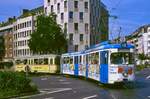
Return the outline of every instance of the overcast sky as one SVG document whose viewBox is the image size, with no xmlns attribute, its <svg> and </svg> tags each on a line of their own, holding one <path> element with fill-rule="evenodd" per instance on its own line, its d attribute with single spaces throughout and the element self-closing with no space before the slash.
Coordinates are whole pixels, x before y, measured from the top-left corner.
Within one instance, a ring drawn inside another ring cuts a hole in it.
<svg viewBox="0 0 150 99">
<path fill-rule="evenodd" d="M 110 17 L 110 27 L 109 25 L 110 31 L 110 37 L 111 39 L 116 37 L 118 35 L 119 27 L 123 28 L 121 32 L 122 36 L 130 34 L 132 32 L 140 26 L 145 24 L 149 24 L 150 22 L 150 0 L 102 0 L 107 7 L 111 16 L 115 16 L 119 17 L 116 19 L 112 19 L 114 18 Z M 30 9 L 43 5 L 43 0 L 0 0 L 0 22 L 5 21 L 6 21 L 8 17 L 13 16 L 17 16 L 21 14 L 22 8 L 23 10 L 25 8 Z"/>
</svg>

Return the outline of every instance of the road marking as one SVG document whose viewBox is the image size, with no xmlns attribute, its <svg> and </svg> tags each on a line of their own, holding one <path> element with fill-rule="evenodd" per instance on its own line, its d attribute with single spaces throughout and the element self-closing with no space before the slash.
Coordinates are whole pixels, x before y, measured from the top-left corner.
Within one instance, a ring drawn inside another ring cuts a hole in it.
<svg viewBox="0 0 150 99">
<path fill-rule="evenodd" d="M 57 93 L 67 91 L 72 90 L 72 88 L 64 88 L 59 90 L 53 91 L 51 91 L 47 92 L 49 91 L 45 92 L 39 94 L 27 96 L 19 97 L 20 98 L 29 98 L 33 97 L 46 95 L 49 94 Z"/>
<path fill-rule="evenodd" d="M 41 78 L 41 80 L 47 80 L 47 78 Z"/>
<path fill-rule="evenodd" d="M 97 95 L 92 95 L 94 96 L 89 96 L 82 99 L 89 99 L 97 97 Z"/>
<path fill-rule="evenodd" d="M 47 99 L 54 99 L 54 97 L 47 97 L 49 98 L 44 98 Z"/>
<path fill-rule="evenodd" d="M 66 81 L 63 79 L 58 80 L 61 82 Z"/>
<path fill-rule="evenodd" d="M 146 77 L 146 79 L 150 79 L 150 75 Z"/>
<path fill-rule="evenodd" d="M 72 88 L 65 88 L 63 89 L 58 90 L 54 91 L 48 92 L 45 94 L 50 94 L 60 92 L 72 90 Z"/>
<path fill-rule="evenodd" d="M 60 84 L 71 84 L 71 82 L 63 82 Z"/>
</svg>

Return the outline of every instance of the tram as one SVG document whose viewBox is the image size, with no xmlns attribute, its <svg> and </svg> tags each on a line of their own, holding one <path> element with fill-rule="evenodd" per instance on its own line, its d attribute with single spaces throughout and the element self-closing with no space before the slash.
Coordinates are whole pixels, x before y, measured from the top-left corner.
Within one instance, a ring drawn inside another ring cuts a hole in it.
<svg viewBox="0 0 150 99">
<path fill-rule="evenodd" d="M 58 67 L 56 63 L 56 58 L 61 56 L 53 55 L 33 55 L 35 56 L 25 57 L 21 57 L 15 58 L 15 71 L 21 72 L 25 72 L 26 70 L 27 65 L 29 69 L 29 72 L 38 73 L 36 72 L 41 73 L 56 73 L 58 69 Z"/>
<path fill-rule="evenodd" d="M 81 52 L 67 53 L 62 55 L 61 58 L 61 72 L 62 74 L 66 74 L 78 76 L 82 76 L 88 78 L 98 81 L 104 84 L 113 84 L 119 82 L 130 82 L 134 81 L 135 77 L 134 72 L 134 46 L 130 44 L 125 43 L 117 44 L 113 44 L 108 42 L 104 42 L 94 46 L 87 50 Z"/>
</svg>

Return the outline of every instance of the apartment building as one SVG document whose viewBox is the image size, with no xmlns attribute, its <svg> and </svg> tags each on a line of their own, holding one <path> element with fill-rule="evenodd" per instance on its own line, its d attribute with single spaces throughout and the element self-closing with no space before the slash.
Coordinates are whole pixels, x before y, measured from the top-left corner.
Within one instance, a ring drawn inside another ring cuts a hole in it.
<svg viewBox="0 0 150 99">
<path fill-rule="evenodd" d="M 8 23 L 5 27 L 5 25 L 0 27 L 0 35 L 3 36 L 4 41 L 2 45 L 1 43 L 1 47 L 4 43 L 5 48 L 4 46 L 4 56 L 2 60 L 6 61 L 10 61 L 13 60 L 13 24 L 8 22 L 9 24 Z"/>
<path fill-rule="evenodd" d="M 29 47 L 28 44 L 30 37 L 31 33 L 35 30 L 35 26 L 36 16 L 42 14 L 43 12 L 43 7 L 41 7 L 34 9 L 30 10 L 26 10 L 26 9 L 23 10 L 23 14 L 13 23 L 14 27 L 13 28 L 13 50 L 14 58 L 19 57 L 31 56 L 32 54 L 32 52 L 31 52 Z"/>
<path fill-rule="evenodd" d="M 108 15 L 108 11 L 107 11 L 105 6 L 99 1 L 101 0 L 44 0 L 44 11 L 46 15 L 49 15 L 51 13 L 55 13 L 57 16 L 57 23 L 60 24 L 66 35 L 68 39 L 68 52 L 79 51 L 83 50 L 95 44 L 103 41 L 108 40 L 108 33 L 103 33 L 103 34 L 105 38 L 102 39 L 101 35 L 102 35 L 101 27 L 100 24 L 102 16 L 101 15 L 101 8 L 105 9 L 106 16 L 104 17 L 108 17 Z M 108 18 L 107 19 L 104 24 L 108 27 Z M 106 29 L 108 29 L 107 27 Z"/>
<path fill-rule="evenodd" d="M 135 45 L 135 49 L 137 54 L 141 54 L 144 53 L 146 55 L 150 56 L 150 25 L 145 25 L 143 26 L 142 26 L 139 28 L 133 33 L 129 36 L 128 37 L 127 36 L 128 40 L 127 39 L 128 43 L 131 43 Z"/>
</svg>

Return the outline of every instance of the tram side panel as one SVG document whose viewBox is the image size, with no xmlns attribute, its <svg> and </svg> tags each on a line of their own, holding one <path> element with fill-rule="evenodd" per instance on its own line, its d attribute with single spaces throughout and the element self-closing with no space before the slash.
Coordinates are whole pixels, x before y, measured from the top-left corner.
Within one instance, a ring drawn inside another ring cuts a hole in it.
<svg viewBox="0 0 150 99">
<path fill-rule="evenodd" d="M 79 70 L 78 74 L 79 76 L 83 76 L 86 77 L 86 65 L 85 60 L 86 62 L 85 58 L 86 60 L 86 55 L 81 55 L 80 57 L 79 55 L 79 59 L 78 72 Z"/>
<path fill-rule="evenodd" d="M 91 52 L 93 53 L 89 53 L 87 57 L 88 57 L 87 64 L 88 62 L 87 67 L 86 71 L 87 70 L 88 79 L 89 78 L 99 81 L 100 80 L 100 76 L 99 63 L 99 52 Z"/>
<path fill-rule="evenodd" d="M 67 74 L 74 75 L 74 67 L 75 69 L 73 62 L 73 58 L 71 56 L 71 59 L 68 55 L 68 57 L 62 57 L 62 63 L 61 67 L 62 65 L 62 70 L 61 70 L 63 74 Z"/>
</svg>

